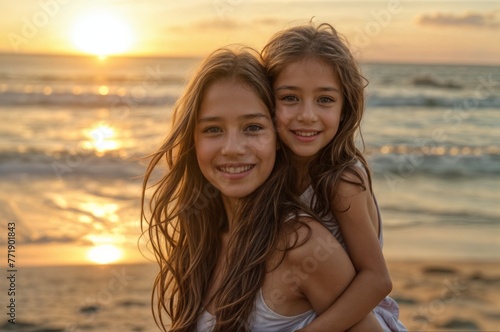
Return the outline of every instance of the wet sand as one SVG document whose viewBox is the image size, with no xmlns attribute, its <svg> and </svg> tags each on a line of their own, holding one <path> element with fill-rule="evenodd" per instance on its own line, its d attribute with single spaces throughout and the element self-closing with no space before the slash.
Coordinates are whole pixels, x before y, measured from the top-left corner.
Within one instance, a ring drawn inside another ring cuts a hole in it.
<svg viewBox="0 0 500 332">
<path fill-rule="evenodd" d="M 410 331 L 500 331 L 500 262 L 494 261 L 477 262 L 471 261 L 416 261 L 388 260 L 387 264 L 393 281 L 393 290 L 391 295 L 400 305 L 400 319 Z"/>
</svg>

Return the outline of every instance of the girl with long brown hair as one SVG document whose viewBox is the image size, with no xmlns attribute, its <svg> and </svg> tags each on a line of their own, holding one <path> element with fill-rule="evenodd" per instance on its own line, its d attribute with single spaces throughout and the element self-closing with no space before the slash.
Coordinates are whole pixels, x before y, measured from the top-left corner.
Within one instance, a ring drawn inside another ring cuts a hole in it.
<svg viewBox="0 0 500 332">
<path fill-rule="evenodd" d="M 152 302 L 156 323 L 165 331 L 292 331 L 304 327 L 325 310 L 343 292 L 355 274 L 354 268 L 340 245 L 325 227 L 313 219 L 294 194 L 295 180 L 286 151 L 280 149 L 273 122 L 274 112 L 272 91 L 261 63 L 248 49 L 240 51 L 224 49 L 215 52 L 203 62 L 173 109 L 172 128 L 162 146 L 153 154 L 144 179 L 141 217 L 144 230 L 150 241 L 160 269 L 155 281 Z M 146 193 L 150 181 L 157 176 L 160 167 L 164 169 L 154 187 L 150 203 L 151 217 L 146 216 Z"/>
<path fill-rule="evenodd" d="M 284 145 L 291 150 L 291 157 L 297 180 L 295 191 L 323 220 L 325 224 L 346 250 L 356 269 L 356 276 L 348 288 L 327 311 L 303 331 L 332 331 L 329 327 L 336 323 L 339 330 L 347 330 L 372 311 L 385 331 L 405 331 L 406 329 L 398 319 L 399 310 L 396 302 L 386 295 L 393 289 L 382 252 L 382 226 L 378 207 L 372 189 L 371 179 L 367 162 L 356 146 L 356 135 L 359 131 L 364 109 L 364 90 L 366 82 L 346 42 L 330 24 L 322 24 L 317 27 L 311 24 L 289 28 L 276 34 L 263 49 L 262 56 L 275 93 L 277 130 Z"/>
</svg>

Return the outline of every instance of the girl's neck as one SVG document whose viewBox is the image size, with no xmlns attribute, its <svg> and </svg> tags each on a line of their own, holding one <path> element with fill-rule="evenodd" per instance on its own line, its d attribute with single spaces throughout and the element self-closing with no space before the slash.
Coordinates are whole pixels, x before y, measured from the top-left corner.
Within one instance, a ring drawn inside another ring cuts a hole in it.
<svg viewBox="0 0 500 332">
<path fill-rule="evenodd" d="M 300 195 L 301 194 L 308 188 L 311 183 L 311 180 L 309 175 L 306 171 L 305 175 L 304 173 L 299 171 L 298 173 L 297 171 L 297 191 Z"/>
<path fill-rule="evenodd" d="M 297 190 L 300 194 L 304 192 L 311 183 L 311 179 L 309 173 L 309 166 L 313 158 L 308 158 L 293 156 L 292 159 L 292 163 L 295 170 L 295 173 L 297 177 Z"/>
<path fill-rule="evenodd" d="M 233 199 L 223 196 L 222 195 L 222 199 L 226 214 L 228 223 L 228 228 L 227 232 L 230 233 L 234 228 L 234 214 L 237 204 L 238 200 L 237 199 Z"/>
</svg>

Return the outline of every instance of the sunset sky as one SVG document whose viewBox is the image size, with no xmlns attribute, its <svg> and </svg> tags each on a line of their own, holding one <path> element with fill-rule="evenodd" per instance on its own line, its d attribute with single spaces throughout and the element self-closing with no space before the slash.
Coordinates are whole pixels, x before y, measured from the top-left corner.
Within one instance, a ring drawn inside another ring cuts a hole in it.
<svg viewBox="0 0 500 332">
<path fill-rule="evenodd" d="M 274 32 L 290 26 L 307 22 L 314 17 L 315 22 L 329 22 L 347 37 L 358 57 L 363 61 L 435 63 L 500 64 L 500 1 L 416 1 L 403 0 L 378 1 L 323 1 L 193 0 L 180 1 L 84 0 L 30 0 L 16 1 L 0 0 L 2 11 L 0 22 L 0 53 L 21 53 L 76 54 L 87 53 L 100 55 L 115 54 L 149 56 L 203 56 L 218 47 L 233 43 L 243 43 L 258 48 L 262 47 Z"/>
</svg>

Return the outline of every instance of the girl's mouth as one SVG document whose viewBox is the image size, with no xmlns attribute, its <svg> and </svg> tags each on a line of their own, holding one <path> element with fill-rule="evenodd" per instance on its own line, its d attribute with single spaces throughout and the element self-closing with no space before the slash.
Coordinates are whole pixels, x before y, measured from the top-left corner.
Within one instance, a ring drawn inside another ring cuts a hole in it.
<svg viewBox="0 0 500 332">
<path fill-rule="evenodd" d="M 248 164 L 250 165 L 234 166 L 221 166 L 217 167 L 218 170 L 225 173 L 232 174 L 237 174 L 246 172 L 253 168 L 256 165 L 252 164 Z"/>
<path fill-rule="evenodd" d="M 298 136 L 307 137 L 315 136 L 319 134 L 319 131 L 293 131 L 292 129 L 292 133 L 293 133 Z"/>
</svg>

